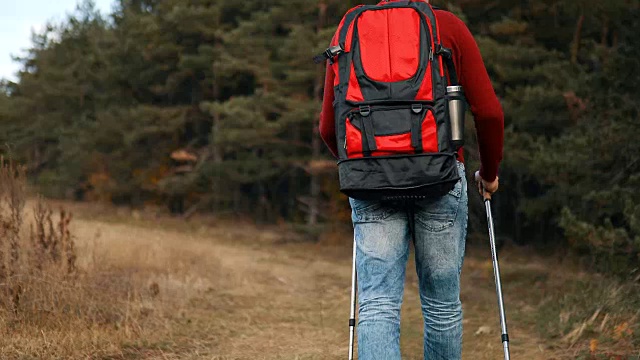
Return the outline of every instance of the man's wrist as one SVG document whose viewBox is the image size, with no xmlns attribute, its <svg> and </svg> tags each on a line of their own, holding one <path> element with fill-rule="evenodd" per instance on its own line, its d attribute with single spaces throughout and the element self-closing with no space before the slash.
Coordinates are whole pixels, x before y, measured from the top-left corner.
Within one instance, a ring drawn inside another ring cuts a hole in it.
<svg viewBox="0 0 640 360">
<path fill-rule="evenodd" d="M 492 182 L 497 178 L 497 174 L 493 174 L 493 176 L 487 176 L 487 174 L 482 167 L 481 167 L 479 172 L 482 179 L 487 182 L 491 183 Z"/>
</svg>

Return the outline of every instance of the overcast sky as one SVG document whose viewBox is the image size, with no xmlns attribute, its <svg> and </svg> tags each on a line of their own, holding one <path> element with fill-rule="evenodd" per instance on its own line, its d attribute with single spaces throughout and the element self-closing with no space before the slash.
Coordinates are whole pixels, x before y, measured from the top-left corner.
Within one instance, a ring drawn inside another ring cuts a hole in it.
<svg viewBox="0 0 640 360">
<path fill-rule="evenodd" d="M 20 55 L 24 49 L 30 48 L 31 30 L 39 31 L 48 20 L 59 21 L 65 19 L 66 14 L 73 12 L 79 0 L 0 0 L 0 78 L 5 78 L 15 80 L 15 75 L 20 65 L 12 61 L 11 55 Z M 112 0 L 94 0 L 98 9 L 104 14 L 110 13 Z"/>
</svg>

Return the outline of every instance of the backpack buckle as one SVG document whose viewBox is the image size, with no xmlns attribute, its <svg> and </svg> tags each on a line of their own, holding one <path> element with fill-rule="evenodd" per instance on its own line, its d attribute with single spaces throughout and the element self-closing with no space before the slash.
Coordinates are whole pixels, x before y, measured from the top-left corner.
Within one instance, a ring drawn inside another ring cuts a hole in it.
<svg viewBox="0 0 640 360">
<path fill-rule="evenodd" d="M 445 47 L 440 44 L 437 44 L 436 47 L 436 55 L 439 55 L 444 57 L 447 59 L 451 59 L 452 57 L 452 50 Z"/>
<path fill-rule="evenodd" d="M 318 64 L 326 60 L 328 60 L 330 64 L 334 64 L 335 60 L 335 57 L 345 52 L 344 49 L 344 45 L 342 44 L 338 44 L 338 45 L 330 47 L 323 52 L 323 53 L 319 55 L 314 57 L 313 60 L 316 64 Z"/>
<path fill-rule="evenodd" d="M 415 114 L 419 114 L 423 111 L 423 107 L 422 104 L 412 104 L 411 107 L 412 112 Z"/>
<path fill-rule="evenodd" d="M 332 48 L 330 48 L 326 50 L 323 55 L 329 62 L 332 66 L 334 63 L 334 56 L 335 56 L 333 51 Z"/>
<path fill-rule="evenodd" d="M 368 105 L 364 105 L 359 107 L 359 113 L 362 117 L 366 117 L 370 115 L 371 111 L 371 107 Z"/>
</svg>

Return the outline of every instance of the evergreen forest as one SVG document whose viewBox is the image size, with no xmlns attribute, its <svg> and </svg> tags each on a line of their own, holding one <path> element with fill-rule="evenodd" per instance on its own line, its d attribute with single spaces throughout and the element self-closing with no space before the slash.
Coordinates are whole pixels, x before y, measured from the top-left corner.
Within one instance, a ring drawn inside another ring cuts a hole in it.
<svg viewBox="0 0 640 360">
<path fill-rule="evenodd" d="M 29 49 L 15 58 L 22 65 L 15 81 L 3 80 L 0 85 L 0 154 L 25 165 L 33 186 L 47 197 L 83 201 L 99 201 L 137 208 L 157 205 L 180 217 L 200 212 L 222 217 L 244 217 L 263 224 L 290 223 L 313 236 L 337 227 L 350 227 L 347 197 L 339 193 L 335 162 L 317 134 L 325 68 L 310 60 L 327 46 L 345 10 L 363 2 L 351 0 L 117 0 L 109 14 L 98 12 L 91 1 L 83 1 L 64 21 L 50 22 L 44 31 L 33 34 Z M 500 172 L 501 188 L 493 203 L 500 237 L 517 243 L 577 253 L 591 269 L 626 276 L 638 272 L 640 260 L 640 131 L 640 2 L 636 0 L 433 0 L 434 5 L 458 14 L 473 32 L 505 112 L 505 150 Z M 468 116 L 466 153 L 468 178 L 479 165 L 472 117 Z M 485 233 L 484 213 L 479 195 L 472 186 L 470 230 Z"/>
</svg>

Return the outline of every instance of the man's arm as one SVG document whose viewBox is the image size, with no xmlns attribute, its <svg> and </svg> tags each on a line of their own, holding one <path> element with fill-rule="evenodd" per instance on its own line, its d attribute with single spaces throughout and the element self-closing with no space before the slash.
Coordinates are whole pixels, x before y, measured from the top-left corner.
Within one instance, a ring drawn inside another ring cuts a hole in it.
<svg viewBox="0 0 640 360">
<path fill-rule="evenodd" d="M 444 45 L 452 48 L 457 73 L 474 117 L 478 140 L 481 164 L 480 175 L 487 182 L 491 183 L 496 179 L 499 165 L 503 155 L 504 127 L 504 113 L 492 85 L 477 44 L 471 33 L 465 24 L 453 14 L 442 11 L 438 15 L 442 27 Z"/>
<path fill-rule="evenodd" d="M 335 121 L 333 105 L 334 97 L 334 79 L 335 75 L 332 66 L 327 62 L 322 109 L 320 116 L 320 120 L 319 129 L 321 137 L 333 155 L 337 158 L 338 156 L 337 143 L 335 129 Z"/>
</svg>

